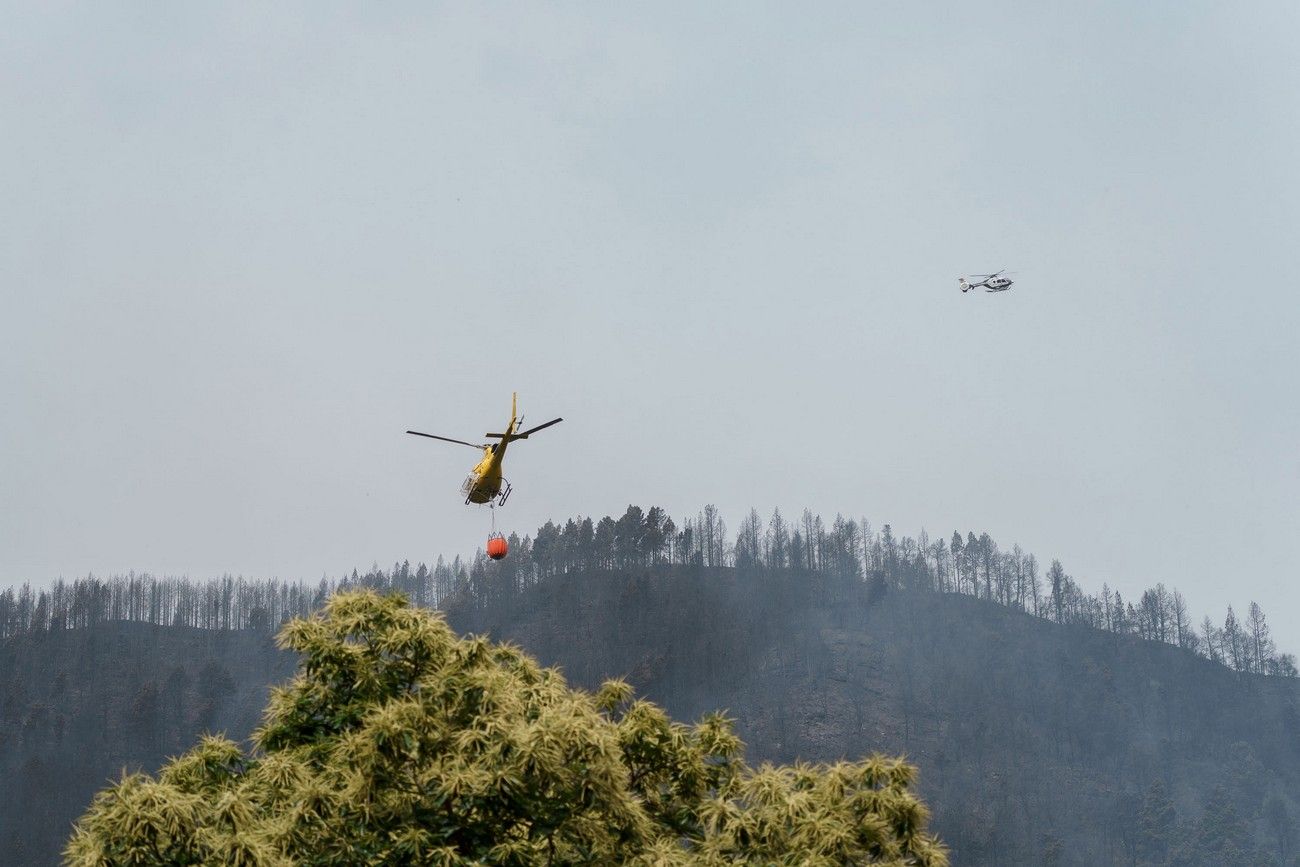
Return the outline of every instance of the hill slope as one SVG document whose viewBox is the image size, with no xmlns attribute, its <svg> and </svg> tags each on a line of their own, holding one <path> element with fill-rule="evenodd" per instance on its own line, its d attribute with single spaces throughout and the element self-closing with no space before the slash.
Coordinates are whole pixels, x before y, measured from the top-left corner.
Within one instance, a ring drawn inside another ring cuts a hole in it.
<svg viewBox="0 0 1300 867">
<path fill-rule="evenodd" d="M 1283 864 L 1295 857 L 1300 788 L 1300 685 L 1296 680 L 1241 675 L 1175 647 L 1081 627 L 1061 626 L 966 596 L 883 591 L 818 575 L 678 569 L 631 574 L 561 575 L 503 604 L 450 612 L 453 626 L 516 641 L 585 685 L 621 672 L 680 718 L 723 706 L 738 718 L 752 758 L 822 760 L 877 751 L 908 754 L 921 770 L 921 792 L 935 811 L 937 832 L 953 849 L 955 863 L 1129 863 L 1137 858 L 1158 863 L 1176 840 L 1204 832 L 1211 838 L 1241 832 Z M 1219 786 L 1236 819 L 1203 809 Z M 1162 787 L 1174 812 L 1154 823 L 1142 813 L 1159 813 Z"/>
<path fill-rule="evenodd" d="M 246 736 L 259 721 L 268 686 L 292 675 L 294 658 L 276 648 L 272 636 L 266 632 L 205 630 L 112 622 L 75 630 L 30 633 L 0 642 L 0 771 L 7 784 L 0 787 L 0 864 L 54 865 L 75 821 L 85 810 L 94 794 L 124 770 L 154 770 L 168 757 L 191 747 L 203 731 L 227 731 L 236 737 Z"/>
<path fill-rule="evenodd" d="M 920 792 L 935 811 L 935 829 L 952 848 L 955 864 L 1162 863 L 1181 839 L 1194 841 L 1204 863 L 1225 863 L 1247 854 L 1290 865 L 1297 847 L 1294 819 L 1300 812 L 1300 683 L 1238 674 L 1165 644 L 1047 622 L 965 596 L 905 592 L 797 572 L 676 567 L 626 572 L 580 572 L 561 575 L 485 605 L 454 606 L 448 613 L 453 627 L 515 641 L 584 687 L 621 674 L 681 719 L 724 707 L 737 717 L 752 760 L 830 759 L 874 752 L 907 753 L 921 770 Z M 107 623 L 79 630 L 29 634 L 0 643 L 0 769 L 11 783 L 0 792 L 0 862 L 53 864 L 69 826 L 95 791 L 124 766 L 153 769 L 211 727 L 241 738 L 256 724 L 268 684 L 286 679 L 294 663 L 265 633 Z"/>
</svg>

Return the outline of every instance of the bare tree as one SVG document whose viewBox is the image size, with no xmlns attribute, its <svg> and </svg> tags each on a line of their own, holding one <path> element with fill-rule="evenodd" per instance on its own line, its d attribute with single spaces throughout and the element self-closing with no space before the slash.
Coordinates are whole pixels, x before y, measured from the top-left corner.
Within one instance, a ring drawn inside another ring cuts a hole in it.
<svg viewBox="0 0 1300 867">
<path fill-rule="evenodd" d="M 1264 673 L 1268 662 L 1274 655 L 1275 650 L 1263 612 L 1258 603 L 1251 601 L 1246 622 L 1246 636 L 1249 641 L 1250 669 L 1257 673 Z"/>
</svg>

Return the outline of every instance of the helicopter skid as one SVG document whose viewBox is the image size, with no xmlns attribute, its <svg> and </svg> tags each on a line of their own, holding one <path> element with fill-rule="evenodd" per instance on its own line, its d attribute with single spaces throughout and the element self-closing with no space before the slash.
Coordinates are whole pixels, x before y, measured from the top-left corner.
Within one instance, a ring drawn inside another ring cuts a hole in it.
<svg viewBox="0 0 1300 867">
<path fill-rule="evenodd" d="M 504 506 L 512 490 L 510 483 L 503 478 L 501 486 L 495 493 L 486 494 L 482 489 L 475 488 L 468 491 L 464 502 L 467 505 L 474 504 L 479 505 Z"/>
</svg>

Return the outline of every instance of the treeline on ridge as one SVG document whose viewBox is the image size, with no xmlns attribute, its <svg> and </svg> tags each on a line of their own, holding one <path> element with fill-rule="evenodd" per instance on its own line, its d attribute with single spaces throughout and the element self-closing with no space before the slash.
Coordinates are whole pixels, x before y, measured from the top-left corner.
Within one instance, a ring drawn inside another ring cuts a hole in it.
<svg viewBox="0 0 1300 867">
<path fill-rule="evenodd" d="M 732 537 L 717 509 L 711 505 L 678 524 L 662 508 L 630 506 L 619 518 L 572 517 L 562 525 L 549 521 L 532 536 L 509 535 L 510 557 L 495 563 L 480 550 L 471 558 L 438 558 L 433 567 L 406 562 L 318 582 L 223 578 L 201 581 L 136 574 L 55 581 L 48 589 L 35 589 L 29 584 L 0 592 L 0 638 L 33 631 L 83 628 L 104 621 L 130 621 L 221 630 L 272 630 L 291 618 L 313 612 L 337 589 L 360 586 L 402 590 L 418 605 L 441 608 L 451 604 L 478 605 L 519 593 L 554 576 L 580 570 L 621 570 L 662 566 L 760 568 L 867 581 L 883 591 L 893 588 L 974 596 L 1057 623 L 1078 625 L 1175 645 L 1243 673 L 1296 677 L 1296 656 L 1277 652 L 1263 610 L 1254 601 L 1240 620 L 1230 605 L 1221 626 L 1206 616 L 1195 626 L 1182 593 L 1158 583 L 1132 602 L 1104 584 L 1100 593 L 1087 593 L 1056 559 L 1044 571 L 1035 556 L 1016 545 L 1003 550 L 987 533 L 930 537 L 924 529 L 915 537 L 897 537 L 888 523 L 875 531 L 868 521 L 838 516 L 829 524 L 806 508 L 798 521 L 787 521 L 777 509 L 766 522 L 751 508 Z"/>
</svg>

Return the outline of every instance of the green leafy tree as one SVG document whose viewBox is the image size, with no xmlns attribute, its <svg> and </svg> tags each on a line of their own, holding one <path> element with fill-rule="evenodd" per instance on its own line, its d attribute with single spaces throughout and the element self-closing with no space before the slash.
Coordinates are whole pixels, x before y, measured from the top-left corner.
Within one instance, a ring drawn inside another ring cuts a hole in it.
<svg viewBox="0 0 1300 867">
<path fill-rule="evenodd" d="M 926 832 L 927 810 L 911 791 L 915 770 L 901 761 L 875 757 L 855 763 L 749 768 L 729 720 L 713 714 L 692 727 L 674 722 L 620 681 L 609 681 L 594 695 L 569 688 L 558 671 L 543 668 L 521 651 L 480 638 L 458 639 L 437 614 L 410 607 L 403 596 L 361 591 L 336 594 L 318 616 L 289 622 L 279 641 L 301 655 L 299 674 L 288 685 L 274 690 L 251 754 L 221 737 L 210 737 L 163 768 L 156 779 L 132 774 L 99 794 L 78 824 L 64 854 L 69 865 L 356 865 L 360 864 L 509 865 L 612 864 L 640 865 L 833 864 L 946 865 L 945 849 Z"/>
</svg>

